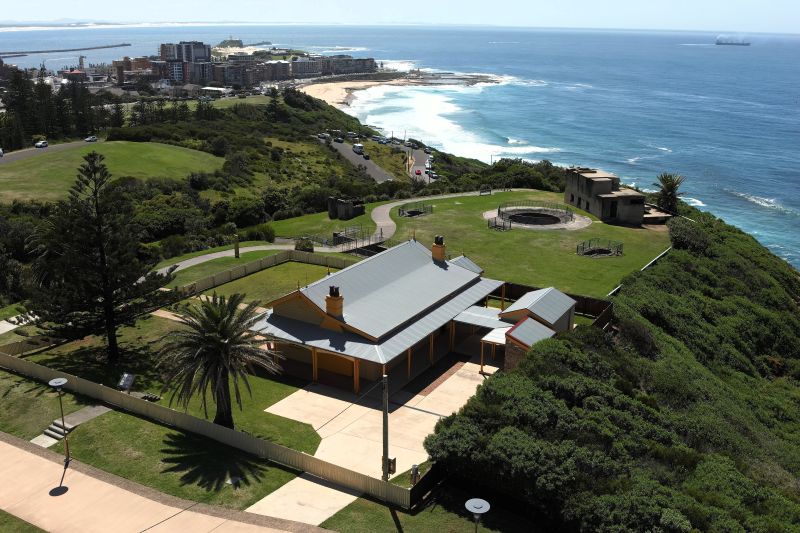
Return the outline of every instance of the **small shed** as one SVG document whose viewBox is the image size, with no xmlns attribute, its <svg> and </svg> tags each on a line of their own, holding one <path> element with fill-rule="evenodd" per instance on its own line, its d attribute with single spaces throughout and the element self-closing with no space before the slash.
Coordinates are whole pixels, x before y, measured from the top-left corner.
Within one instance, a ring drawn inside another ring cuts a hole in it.
<svg viewBox="0 0 800 533">
<path fill-rule="evenodd" d="M 532 291 L 525 294 L 509 307 L 498 315 L 502 318 L 516 322 L 527 316 L 558 332 L 569 331 L 573 328 L 576 301 L 557 289 L 550 287 L 549 288 Z"/>
</svg>

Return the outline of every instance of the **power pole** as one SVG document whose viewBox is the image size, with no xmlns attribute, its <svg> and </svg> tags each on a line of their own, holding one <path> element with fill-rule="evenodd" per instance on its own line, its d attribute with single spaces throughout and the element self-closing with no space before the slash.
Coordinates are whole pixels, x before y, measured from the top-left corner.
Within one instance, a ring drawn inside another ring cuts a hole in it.
<svg viewBox="0 0 800 533">
<path fill-rule="evenodd" d="M 382 379 L 383 385 L 383 446 L 382 469 L 382 479 L 387 482 L 389 478 L 389 451 L 388 437 L 389 439 L 388 422 L 389 392 L 388 387 L 388 376 L 384 374 Z"/>
</svg>

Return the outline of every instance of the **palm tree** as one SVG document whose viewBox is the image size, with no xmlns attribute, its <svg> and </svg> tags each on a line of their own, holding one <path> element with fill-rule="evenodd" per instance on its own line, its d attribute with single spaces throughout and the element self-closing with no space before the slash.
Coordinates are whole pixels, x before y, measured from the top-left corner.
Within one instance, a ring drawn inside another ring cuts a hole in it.
<svg viewBox="0 0 800 533">
<path fill-rule="evenodd" d="M 251 395 L 248 377 L 257 366 L 271 373 L 279 373 L 280 367 L 275 361 L 277 354 L 259 347 L 264 343 L 250 327 L 258 317 L 256 301 L 240 308 L 244 298 L 243 294 L 232 294 L 229 299 L 215 294 L 209 299 L 205 299 L 196 307 L 190 307 L 180 321 L 187 327 L 167 334 L 167 343 L 158 351 L 161 358 L 159 365 L 168 369 L 162 393 L 173 386 L 170 404 L 175 400 L 185 409 L 194 396 L 199 395 L 206 419 L 208 417 L 207 392 L 211 392 L 216 408 L 214 423 L 233 429 L 230 380 L 232 379 L 236 403 L 242 409 L 241 382 Z"/>
<path fill-rule="evenodd" d="M 661 208 L 674 213 L 677 212 L 679 197 L 684 194 L 678 190 L 686 177 L 677 174 L 667 173 L 662 173 L 657 177 L 657 181 L 653 184 L 660 188 L 656 194 L 656 203 Z"/>
</svg>

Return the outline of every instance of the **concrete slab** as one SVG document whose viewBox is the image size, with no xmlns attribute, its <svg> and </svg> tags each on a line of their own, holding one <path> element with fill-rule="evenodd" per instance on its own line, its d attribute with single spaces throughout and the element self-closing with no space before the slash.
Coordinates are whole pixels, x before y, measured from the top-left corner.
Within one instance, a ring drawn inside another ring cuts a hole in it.
<svg viewBox="0 0 800 533">
<path fill-rule="evenodd" d="M 282 518 L 301 521 L 309 524 L 318 525 L 332 516 L 337 512 L 357 499 L 359 495 L 357 492 L 345 490 L 305 474 L 296 478 L 247 509 L 248 512 Z"/>
<path fill-rule="evenodd" d="M 290 395 L 265 411 L 310 424 L 317 430 L 322 439 L 315 456 L 343 467 L 378 478 L 382 475 L 381 465 L 383 420 L 380 401 L 372 397 L 363 399 L 359 405 L 351 404 L 357 397 L 351 393 L 323 385 L 313 384 Z M 480 372 L 479 360 L 454 365 L 444 379 L 438 380 L 421 395 L 403 389 L 392 395 L 389 418 L 389 455 L 397 459 L 397 474 L 409 470 L 413 464 L 419 464 L 428 459 L 422 442 L 433 430 L 438 420 L 458 410 L 472 395 L 485 378 Z M 255 504 L 248 511 L 317 525 L 354 500 L 356 496 L 329 486 L 323 487 L 302 475 Z M 485 363 L 485 373 L 493 373 L 498 368 Z"/>
<path fill-rule="evenodd" d="M 112 410 L 111 408 L 101 405 L 94 405 L 85 407 L 77 411 L 65 416 L 64 421 L 67 426 L 72 428 L 95 418 Z"/>
<path fill-rule="evenodd" d="M 15 329 L 20 326 L 11 323 L 6 320 L 0 320 L 0 334 L 2 334 Z"/>
<path fill-rule="evenodd" d="M 48 448 L 59 442 L 58 440 L 43 434 L 36 437 L 29 442 L 35 444 L 44 448 Z"/>
<path fill-rule="evenodd" d="M 38 451 L 27 443 L 0 433 L 0 456 L 3 460 L 3 466 L 0 470 L 0 508 L 44 530 L 59 533 L 104 533 L 110 531 L 121 533 L 150 531 L 182 533 L 188 531 L 196 532 L 254 533 L 260 531 L 284 531 L 284 529 L 271 529 L 264 525 L 274 525 L 276 521 L 228 510 L 215 510 L 203 505 L 167 496 L 74 462 L 66 471 L 55 454 L 44 450 Z M 286 531 L 304 531 L 308 526 L 280 521 L 287 526 Z M 61 483 L 67 489 L 63 492 L 53 492 Z M 131 488 L 130 490 L 110 481 L 112 479 Z M 154 496 L 148 497 L 141 495 L 142 490 Z"/>
</svg>

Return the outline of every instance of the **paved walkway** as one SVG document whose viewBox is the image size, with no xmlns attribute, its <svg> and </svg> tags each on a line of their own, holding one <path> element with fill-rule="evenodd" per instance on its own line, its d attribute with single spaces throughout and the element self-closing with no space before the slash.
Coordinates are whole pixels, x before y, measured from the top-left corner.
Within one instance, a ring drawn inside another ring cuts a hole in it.
<svg viewBox="0 0 800 533">
<path fill-rule="evenodd" d="M 79 425 L 89 421 L 112 410 L 111 408 L 103 405 L 91 405 L 69 414 L 64 417 L 64 423 L 69 432 Z M 60 441 L 43 433 L 30 441 L 32 443 L 47 448 Z M 60 417 L 53 422 L 61 422 Z"/>
<path fill-rule="evenodd" d="M 267 412 L 313 425 L 322 439 L 315 456 L 340 466 L 377 478 L 381 477 L 382 437 L 382 413 L 379 399 L 366 398 L 357 405 L 351 404 L 357 396 L 342 390 L 313 383 L 269 407 Z M 477 360 L 454 363 L 452 371 L 444 372 L 445 379 L 438 380 L 417 394 L 402 390 L 392 395 L 389 419 L 389 455 L 397 459 L 397 474 L 409 470 L 413 464 L 420 464 L 429 458 L 422 443 L 439 419 L 456 411 L 474 394 L 477 387 L 484 380 Z M 318 525 L 355 500 L 359 495 L 319 481 L 311 476 L 301 476 L 284 485 L 252 506 L 246 511 Z M 498 368 L 485 364 L 485 372 L 493 374 Z"/>
<path fill-rule="evenodd" d="M 63 470 L 63 456 L 35 446 L 4 433 L 0 433 L 0 456 L 2 463 L 0 470 L 0 508 L 47 531 L 58 533 L 155 532 L 185 532 L 246 533 L 288 531 L 292 532 L 323 531 L 306 524 L 213 507 L 172 497 L 74 461 L 67 470 Z M 57 490 L 61 483 L 63 493 Z"/>
</svg>

